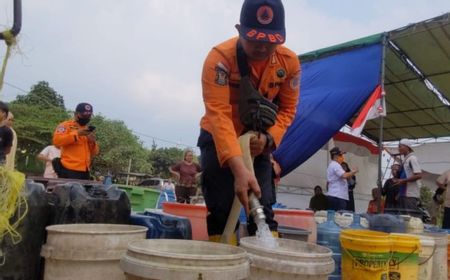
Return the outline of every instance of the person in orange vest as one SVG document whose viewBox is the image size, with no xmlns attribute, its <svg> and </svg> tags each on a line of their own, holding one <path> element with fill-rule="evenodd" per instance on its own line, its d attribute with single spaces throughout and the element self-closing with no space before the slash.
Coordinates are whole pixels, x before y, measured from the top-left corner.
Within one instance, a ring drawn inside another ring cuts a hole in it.
<svg viewBox="0 0 450 280">
<path fill-rule="evenodd" d="M 300 66 L 297 54 L 282 45 L 285 41 L 285 29 L 284 8 L 281 0 L 245 0 L 241 9 L 240 24 L 235 25 L 239 35 L 214 47 L 209 53 L 204 63 L 202 77 L 203 100 L 205 107 L 205 113 L 200 122 L 201 130 L 198 142 L 201 152 L 201 165 L 203 172 L 201 177 L 202 189 L 208 211 L 207 222 L 208 233 L 211 241 L 218 241 L 225 227 L 235 194 L 246 209 L 248 207 L 248 191 L 253 192 L 259 199 L 264 208 L 267 223 L 272 231 L 278 231 L 271 205 L 274 200 L 273 190 L 272 165 L 270 161 L 270 153 L 276 149 L 295 115 L 299 96 Z M 254 161 L 255 176 L 245 166 L 238 138 L 249 130 L 258 132 L 250 141 L 250 148 Z M 249 234 L 254 235 L 257 228 L 250 216 L 248 227 Z"/>
<path fill-rule="evenodd" d="M 90 179 L 90 168 L 93 157 L 99 153 L 99 147 L 96 142 L 95 127 L 87 125 L 91 119 L 93 111 L 93 107 L 87 103 L 79 103 L 76 108 L 73 119 L 65 121 L 59 124 L 56 129 L 53 136 L 53 144 L 61 149 L 61 158 L 55 158 L 52 162 L 54 169 L 60 179 L 61 178 L 82 179 L 86 180 Z"/>
</svg>

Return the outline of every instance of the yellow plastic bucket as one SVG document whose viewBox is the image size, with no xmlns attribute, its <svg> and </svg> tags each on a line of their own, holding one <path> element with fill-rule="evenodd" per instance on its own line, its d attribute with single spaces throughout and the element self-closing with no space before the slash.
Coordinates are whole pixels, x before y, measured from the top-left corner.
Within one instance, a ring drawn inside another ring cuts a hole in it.
<svg viewBox="0 0 450 280">
<path fill-rule="evenodd" d="M 351 280 L 371 280 L 388 279 L 389 266 L 389 262 L 391 254 L 391 241 L 388 234 L 380 232 L 365 230 L 355 230 L 349 229 L 341 231 L 340 239 L 342 250 L 342 279 Z"/>
<path fill-rule="evenodd" d="M 417 279 L 419 271 L 419 259 L 420 241 L 419 237 L 413 235 L 403 234 L 397 234 L 393 233 L 389 236 L 392 242 L 392 254 L 391 259 L 389 263 L 389 279 L 398 279 L 413 280 Z"/>
</svg>

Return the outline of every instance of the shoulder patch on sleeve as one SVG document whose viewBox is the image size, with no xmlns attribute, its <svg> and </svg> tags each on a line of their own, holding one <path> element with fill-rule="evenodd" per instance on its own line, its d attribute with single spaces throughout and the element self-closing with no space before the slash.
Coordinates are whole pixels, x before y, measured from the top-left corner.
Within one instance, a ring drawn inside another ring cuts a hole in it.
<svg viewBox="0 0 450 280">
<path fill-rule="evenodd" d="M 224 86 L 228 85 L 229 77 L 229 70 L 220 62 L 216 65 L 215 70 L 216 74 L 215 77 L 215 82 L 217 85 Z"/>
<path fill-rule="evenodd" d="M 229 70 L 222 62 L 218 62 L 216 67 L 220 68 L 226 72 L 228 74 L 229 74 Z"/>
<path fill-rule="evenodd" d="M 295 76 L 291 78 L 290 83 L 289 81 L 291 89 L 298 89 L 300 85 L 300 72 L 298 72 Z"/>
<path fill-rule="evenodd" d="M 57 127 L 56 131 L 59 133 L 64 133 L 66 130 L 67 129 L 63 126 L 61 125 Z"/>
</svg>

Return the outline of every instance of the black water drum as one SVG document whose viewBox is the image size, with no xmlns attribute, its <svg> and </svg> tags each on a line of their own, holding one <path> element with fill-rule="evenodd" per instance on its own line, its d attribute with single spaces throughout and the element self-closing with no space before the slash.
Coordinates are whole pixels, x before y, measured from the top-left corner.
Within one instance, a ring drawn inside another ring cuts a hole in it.
<svg viewBox="0 0 450 280">
<path fill-rule="evenodd" d="M 23 192 L 27 202 L 28 208 L 26 215 L 19 225 L 17 229 L 21 236 L 21 241 L 15 245 L 10 236 L 6 235 L 0 242 L 0 247 L 4 255 L 4 265 L 0 266 L 0 280 L 36 280 L 41 279 L 43 260 L 40 256 L 41 247 L 45 240 L 45 228 L 47 224 L 49 215 L 49 207 L 44 187 L 42 184 L 27 180 Z M 17 221 L 19 214 L 24 212 L 26 207 L 22 206 L 11 219 L 11 223 Z"/>
<path fill-rule="evenodd" d="M 51 213 L 50 224 L 92 223 L 129 224 L 129 220 L 131 209 L 130 202 L 125 192 L 119 189 L 115 186 L 93 185 L 84 185 L 78 182 L 72 182 L 56 186 L 51 193 L 48 194 L 48 198 L 51 208 Z"/>
</svg>

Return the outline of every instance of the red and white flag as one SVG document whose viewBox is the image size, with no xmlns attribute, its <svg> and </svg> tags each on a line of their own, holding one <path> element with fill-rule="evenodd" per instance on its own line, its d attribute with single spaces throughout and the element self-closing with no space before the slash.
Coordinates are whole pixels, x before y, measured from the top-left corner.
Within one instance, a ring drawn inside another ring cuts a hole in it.
<svg viewBox="0 0 450 280">
<path fill-rule="evenodd" d="M 386 116 L 386 108 L 383 96 L 386 94 L 383 92 L 381 86 L 377 86 L 377 87 L 371 95 L 360 112 L 358 116 L 355 120 L 352 126 L 351 130 L 351 134 L 359 137 L 367 121 L 381 116 Z"/>
</svg>

